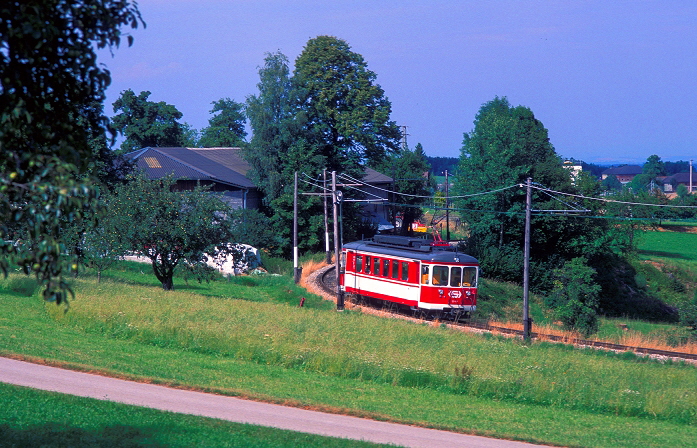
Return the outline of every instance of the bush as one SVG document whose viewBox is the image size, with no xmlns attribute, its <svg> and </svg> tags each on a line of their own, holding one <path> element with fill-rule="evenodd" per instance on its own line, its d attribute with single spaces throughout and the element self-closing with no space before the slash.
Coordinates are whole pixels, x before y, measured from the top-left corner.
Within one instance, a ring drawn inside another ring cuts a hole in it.
<svg viewBox="0 0 697 448">
<path fill-rule="evenodd" d="M 600 286 L 594 281 L 595 270 L 587 265 L 585 258 L 575 258 L 570 261 L 566 262 L 562 268 L 554 270 L 554 288 L 546 300 L 546 304 L 553 309 L 557 319 L 561 320 L 565 328 L 579 331 L 586 337 L 598 331 L 598 313 Z"/>
</svg>

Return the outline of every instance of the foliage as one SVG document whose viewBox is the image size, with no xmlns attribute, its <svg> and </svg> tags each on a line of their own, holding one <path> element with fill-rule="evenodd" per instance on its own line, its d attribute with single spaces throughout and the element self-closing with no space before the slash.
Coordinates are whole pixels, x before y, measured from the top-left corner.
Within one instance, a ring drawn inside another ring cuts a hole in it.
<svg viewBox="0 0 697 448">
<path fill-rule="evenodd" d="M 386 157 L 384 161 L 377 165 L 376 169 L 391 176 L 394 180 L 394 190 L 402 194 L 396 194 L 393 201 L 398 204 L 394 211 L 402 216 L 401 232 L 405 234 L 410 231 L 412 223 L 423 215 L 423 210 L 416 205 L 424 203 L 423 196 L 429 196 L 433 190 L 432 185 L 429 185 L 428 178 L 430 167 L 421 144 L 419 142 L 413 151 L 406 147 L 397 152 Z"/>
<path fill-rule="evenodd" d="M 680 323 L 685 326 L 691 331 L 693 339 L 697 340 L 697 290 L 695 290 L 694 297 L 691 301 L 683 306 L 680 310 Z"/>
<path fill-rule="evenodd" d="M 573 329 L 579 331 L 586 337 L 598 331 L 598 321 L 597 317 L 599 306 L 599 300 L 600 286 L 594 281 L 595 270 L 587 265 L 585 259 L 579 257 L 566 262 L 562 268 L 554 270 L 554 287 L 546 301 L 547 305 L 554 309 L 555 314 L 567 329 Z"/>
<path fill-rule="evenodd" d="M 615 175 L 610 175 L 602 180 L 602 185 L 604 190 L 609 191 L 621 191 L 623 187 L 622 183 L 619 181 Z"/>
<path fill-rule="evenodd" d="M 162 101 L 158 102 L 149 101 L 150 91 L 142 91 L 137 97 L 132 89 L 127 89 L 113 104 L 113 111 L 117 114 L 112 117 L 112 126 L 126 137 L 120 147 L 123 152 L 128 152 L 146 147 L 176 147 L 185 145 L 187 136 L 185 127 L 176 120 L 182 119 L 182 113 L 173 106 Z"/>
<path fill-rule="evenodd" d="M 280 238 L 271 226 L 271 220 L 265 215 L 257 210 L 251 209 L 237 209 L 230 211 L 227 222 L 230 227 L 231 235 L 231 242 L 246 244 L 257 248 L 273 250 L 280 245 Z"/>
<path fill-rule="evenodd" d="M 227 249 L 224 245 L 232 241 L 231 229 L 224 218 L 229 211 L 227 204 L 200 186 L 191 191 L 171 191 L 175 181 L 170 177 L 157 180 L 149 180 L 142 176 L 138 176 L 116 190 L 109 198 L 109 217 L 115 221 L 111 225 L 116 229 L 125 247 L 135 255 L 146 257 L 150 259 L 155 274 L 165 290 L 172 290 L 174 270 L 181 261 L 193 266 L 206 264 L 206 253 L 214 258 L 225 255 Z"/>
<path fill-rule="evenodd" d="M 109 71 L 96 63 L 96 49 L 118 47 L 122 37 L 122 27 L 136 27 L 143 23 L 135 2 L 104 0 L 39 0 L 31 2 L 4 2 L 0 8 L 0 87 L 0 270 L 6 274 L 10 263 L 18 263 L 26 274 L 33 273 L 46 287 L 43 297 L 61 303 L 68 289 L 63 277 L 65 268 L 60 259 L 66 248 L 61 235 L 61 226 L 66 221 L 79 221 L 85 212 L 95 208 L 97 193 L 86 174 L 95 171 L 95 157 L 89 140 L 107 127 L 107 120 L 98 104 L 103 103 L 105 90 L 111 81 Z"/>
<path fill-rule="evenodd" d="M 283 194 L 292 193 L 294 168 L 307 169 L 310 173 L 324 167 L 325 161 L 307 142 L 302 136 L 303 115 L 298 113 L 287 57 L 280 52 L 266 55 L 264 67 L 259 69 L 260 82 L 256 85 L 260 93 L 247 97 L 246 110 L 254 136 L 245 152 L 245 157 L 252 167 L 248 175 L 265 195 L 265 204 L 269 204 Z M 294 154 L 302 156 L 310 165 L 300 164 L 290 156 Z M 287 165 L 294 165 L 292 169 L 285 169 Z"/>
<path fill-rule="evenodd" d="M 436 157 L 426 156 L 426 160 L 431 167 L 431 171 L 434 175 L 438 176 L 442 176 L 446 170 L 451 174 L 455 174 L 458 165 L 459 159 L 455 157 Z"/>
<path fill-rule="evenodd" d="M 214 114 L 209 120 L 209 126 L 202 130 L 200 139 L 198 142 L 199 147 L 235 147 L 244 145 L 247 134 L 245 128 L 246 119 L 244 111 L 244 105 L 234 101 L 229 98 L 224 98 L 212 103 L 213 107 L 210 113 Z"/>
<path fill-rule="evenodd" d="M 320 145 L 322 155 L 327 159 L 327 169 L 350 173 L 350 167 L 367 162 L 376 163 L 382 160 L 385 155 L 397 150 L 401 134 L 397 125 L 390 119 L 391 105 L 380 86 L 375 84 L 376 74 L 368 69 L 366 63 L 361 55 L 352 51 L 346 41 L 330 36 L 320 36 L 309 41 L 295 62 L 293 82 L 298 87 L 299 104 L 307 117 L 307 127 L 310 143 Z"/>
<path fill-rule="evenodd" d="M 521 187 L 529 177 L 538 185 L 562 192 L 595 192 L 598 188 L 594 181 L 582 178 L 577 188 L 572 187 L 569 173 L 563 166 L 548 138 L 547 131 L 531 110 L 523 106 L 512 107 L 506 98 L 497 98 L 483 105 L 476 117 L 474 131 L 465 134 L 455 188 L 455 195 L 479 194 L 483 191 L 500 191 L 458 200 L 456 204 L 470 231 L 466 249 L 479 259 L 487 275 L 507 281 L 520 281 L 522 273 L 525 190 Z M 536 271 L 542 274 L 560 266 L 561 262 L 583 255 L 592 260 L 601 259 L 605 253 L 624 246 L 624 240 L 617 240 L 611 226 L 605 220 L 589 220 L 575 217 L 542 213 L 534 215 L 532 222 L 531 260 L 546 264 Z M 534 188 L 532 195 L 535 210 L 558 210 L 562 204 Z M 532 287 L 539 291 L 549 290 L 552 285 L 544 277 L 532 278 Z M 595 201 L 579 201 L 577 205 L 592 211 L 599 211 L 599 204 Z"/>
</svg>

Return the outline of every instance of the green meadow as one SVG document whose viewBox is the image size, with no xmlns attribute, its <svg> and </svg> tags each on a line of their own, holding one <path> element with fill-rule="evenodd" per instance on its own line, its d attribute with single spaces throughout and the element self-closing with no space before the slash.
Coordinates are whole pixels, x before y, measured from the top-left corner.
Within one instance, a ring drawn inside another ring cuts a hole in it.
<svg viewBox="0 0 697 448">
<path fill-rule="evenodd" d="M 545 343 L 525 344 L 517 340 L 460 332 L 443 326 L 380 318 L 351 311 L 337 313 L 332 305 L 294 285 L 289 276 L 246 276 L 204 284 L 175 282 L 175 291 L 162 291 L 146 265 L 123 263 L 98 282 L 88 271 L 75 280 L 76 295 L 68 310 L 41 302 L 33 280 L 15 274 L 0 282 L 0 353 L 34 359 L 81 370 L 95 370 L 121 377 L 360 416 L 495 437 L 566 446 L 694 445 L 697 441 L 693 426 L 697 423 L 697 369 L 692 365 Z M 301 297 L 306 297 L 304 308 L 298 306 Z"/>
</svg>

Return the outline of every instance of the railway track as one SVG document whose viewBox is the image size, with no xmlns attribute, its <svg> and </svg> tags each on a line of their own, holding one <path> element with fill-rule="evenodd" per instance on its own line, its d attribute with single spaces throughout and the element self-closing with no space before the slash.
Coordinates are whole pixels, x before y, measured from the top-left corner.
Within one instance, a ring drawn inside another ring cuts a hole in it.
<svg viewBox="0 0 697 448">
<path fill-rule="evenodd" d="M 633 352 L 638 354 L 684 360 L 697 361 L 697 354 L 693 354 L 617 344 L 606 342 L 578 339 L 533 332 L 530 336 L 534 339 L 565 343 L 583 347 L 591 347 L 615 351 Z M 523 331 L 509 328 L 492 325 L 486 322 L 470 321 L 449 321 L 449 324 L 459 327 L 470 328 L 497 333 L 523 337 Z M 335 267 L 329 267 L 318 278 L 320 288 L 332 296 L 336 296 L 336 284 Z M 388 312 L 397 316 L 425 319 L 424 315 L 416 316 L 403 308 L 392 306 L 377 308 L 367 303 L 362 303 L 361 305 Z"/>
</svg>

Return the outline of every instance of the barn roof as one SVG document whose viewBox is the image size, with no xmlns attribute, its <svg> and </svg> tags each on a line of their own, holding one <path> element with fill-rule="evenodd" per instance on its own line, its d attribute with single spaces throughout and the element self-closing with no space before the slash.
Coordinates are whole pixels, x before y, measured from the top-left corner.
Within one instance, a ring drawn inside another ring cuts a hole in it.
<svg viewBox="0 0 697 448">
<path fill-rule="evenodd" d="M 158 179 L 172 174 L 175 178 L 191 180 L 207 180 L 214 181 L 245 189 L 254 188 L 254 184 L 244 175 L 249 170 L 249 166 L 239 153 L 240 148 L 213 148 L 209 149 L 174 147 L 157 148 L 148 147 L 126 154 L 126 157 L 136 160 L 137 166 L 145 171 L 149 178 Z"/>
</svg>

